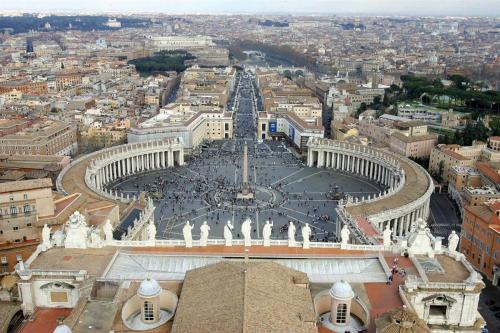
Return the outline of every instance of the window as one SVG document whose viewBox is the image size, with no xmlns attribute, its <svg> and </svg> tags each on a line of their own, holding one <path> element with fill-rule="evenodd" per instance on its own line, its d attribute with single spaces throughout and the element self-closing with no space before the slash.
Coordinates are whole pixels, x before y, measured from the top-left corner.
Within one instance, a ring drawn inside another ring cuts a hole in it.
<svg viewBox="0 0 500 333">
<path fill-rule="evenodd" d="M 1 257 L 1 262 L 0 273 L 7 273 L 8 271 L 8 265 L 7 258 L 5 257 Z"/>
<path fill-rule="evenodd" d="M 23 194 L 23 199 L 26 200 L 28 199 L 28 195 L 27 194 Z"/>
<path fill-rule="evenodd" d="M 429 311 L 429 315 L 435 317 L 446 317 L 447 310 L 447 306 L 445 305 L 430 305 Z"/>
<path fill-rule="evenodd" d="M 31 209 L 30 205 L 28 204 L 24 204 L 23 208 L 23 212 L 25 213 L 29 213 Z"/>
<path fill-rule="evenodd" d="M 154 319 L 154 307 L 153 303 L 149 301 L 145 301 L 143 305 L 143 309 L 144 321 L 153 321 Z"/>
<path fill-rule="evenodd" d="M 343 303 L 337 306 L 337 320 L 336 320 L 338 324 L 344 324 L 346 323 L 347 313 L 347 304 Z"/>
<path fill-rule="evenodd" d="M 17 207 L 16 206 L 12 206 L 11 205 L 10 210 L 11 215 L 16 215 L 18 211 Z"/>
</svg>

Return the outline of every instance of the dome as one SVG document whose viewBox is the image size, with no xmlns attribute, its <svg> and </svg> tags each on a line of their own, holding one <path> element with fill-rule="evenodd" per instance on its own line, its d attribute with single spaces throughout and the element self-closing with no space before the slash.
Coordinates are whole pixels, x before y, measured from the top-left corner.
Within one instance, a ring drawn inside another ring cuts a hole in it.
<svg viewBox="0 0 500 333">
<path fill-rule="evenodd" d="M 71 329 L 67 326 L 63 324 L 59 324 L 54 330 L 53 333 L 72 333 Z"/>
<path fill-rule="evenodd" d="M 354 297 L 354 293 L 349 283 L 343 280 L 340 281 L 336 282 L 335 282 L 331 288 L 329 292 L 331 297 L 337 299 L 349 299 Z"/>
<path fill-rule="evenodd" d="M 156 280 L 150 278 L 146 278 L 148 279 L 143 280 L 140 285 L 137 292 L 139 296 L 146 297 L 152 297 L 157 295 L 160 294 L 162 289 Z"/>
</svg>

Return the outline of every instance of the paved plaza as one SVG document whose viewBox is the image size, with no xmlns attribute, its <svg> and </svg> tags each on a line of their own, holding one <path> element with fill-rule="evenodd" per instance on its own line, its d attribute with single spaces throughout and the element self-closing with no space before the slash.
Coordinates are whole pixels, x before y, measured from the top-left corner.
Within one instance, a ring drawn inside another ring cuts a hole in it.
<svg viewBox="0 0 500 333">
<path fill-rule="evenodd" d="M 186 165 L 130 177 L 111 184 L 111 188 L 123 193 L 133 195 L 144 191 L 154 198 L 156 207 L 155 216 L 158 239 L 182 239 L 182 227 L 188 221 L 194 224 L 193 235 L 196 240 L 199 236 L 199 227 L 205 220 L 211 226 L 209 238 L 223 238 L 223 228 L 227 221 L 231 220 L 234 226 L 233 234 L 236 239 L 241 238 L 241 224 L 247 216 L 252 220 L 253 238 L 261 238 L 262 228 L 266 220 L 270 220 L 274 223 L 272 239 L 287 239 L 287 223 L 292 220 L 296 227 L 297 240 L 301 240 L 300 229 L 303 223 L 310 223 L 314 241 L 331 241 L 336 240 L 335 230 L 336 216 L 335 210 L 338 199 L 347 194 L 357 197 L 382 191 L 381 185 L 367 179 L 337 172 L 330 169 L 320 169 L 307 167 L 283 141 L 266 141 L 258 143 L 255 139 L 255 116 L 250 78 L 244 76 L 240 84 L 235 121 L 235 139 L 210 142 L 203 145 L 186 159 Z M 249 184 L 254 196 L 254 200 L 237 200 L 236 195 L 242 188 L 243 145 L 248 144 Z"/>
</svg>

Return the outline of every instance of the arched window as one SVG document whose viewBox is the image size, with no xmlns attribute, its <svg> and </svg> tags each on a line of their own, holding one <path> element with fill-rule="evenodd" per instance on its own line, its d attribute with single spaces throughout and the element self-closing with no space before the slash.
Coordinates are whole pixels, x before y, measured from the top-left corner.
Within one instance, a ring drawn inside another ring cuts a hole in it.
<svg viewBox="0 0 500 333">
<path fill-rule="evenodd" d="M 346 323 L 347 315 L 347 304 L 343 303 L 337 306 L 337 313 L 336 320 L 338 324 L 344 324 Z"/>
<path fill-rule="evenodd" d="M 154 319 L 154 306 L 152 302 L 148 301 L 144 301 L 143 306 L 143 311 L 144 321 L 153 321 Z"/>
</svg>

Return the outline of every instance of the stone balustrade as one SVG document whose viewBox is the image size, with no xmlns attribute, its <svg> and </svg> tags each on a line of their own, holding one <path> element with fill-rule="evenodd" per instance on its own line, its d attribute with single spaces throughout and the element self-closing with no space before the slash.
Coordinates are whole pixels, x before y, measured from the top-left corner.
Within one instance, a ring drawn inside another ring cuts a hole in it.
<svg viewBox="0 0 500 333">
<path fill-rule="evenodd" d="M 126 241 L 133 240 L 147 240 L 148 238 L 146 227 L 148 223 L 154 223 L 154 214 L 155 208 L 153 204 L 153 200 L 151 198 L 147 198 L 147 203 L 144 209 L 141 213 L 138 219 L 135 219 L 131 228 L 127 230 L 126 234 L 123 235 L 122 240 Z"/>
</svg>

